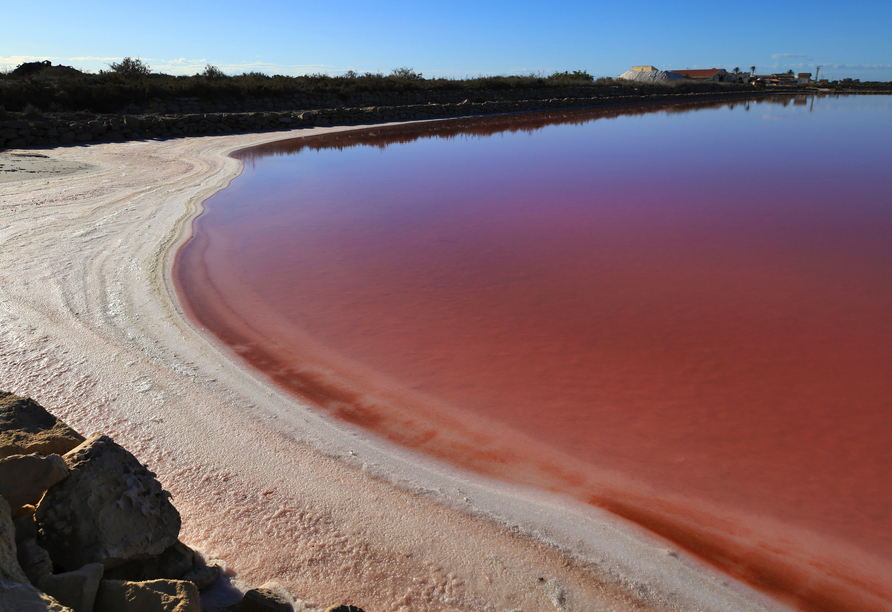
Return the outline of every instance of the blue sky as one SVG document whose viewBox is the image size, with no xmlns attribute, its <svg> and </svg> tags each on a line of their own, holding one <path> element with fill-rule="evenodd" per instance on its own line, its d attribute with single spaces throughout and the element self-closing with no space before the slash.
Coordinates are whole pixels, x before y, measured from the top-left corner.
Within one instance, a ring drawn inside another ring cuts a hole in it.
<svg viewBox="0 0 892 612">
<path fill-rule="evenodd" d="M 428 78 L 539 73 L 581 69 L 597 76 L 617 76 L 636 64 L 651 64 L 664 69 L 757 67 L 757 73 L 780 71 L 813 72 L 821 64 L 821 77 L 892 81 L 892 2 L 881 0 L 842 2 L 786 0 L 718 3 L 693 1 L 670 3 L 647 0 L 566 2 L 461 0 L 438 2 L 382 0 L 378 2 L 343 0 L 335 3 L 271 0 L 205 2 L 158 0 L 148 3 L 51 0 L 6 2 L 2 12 L 5 27 L 0 41 L 0 69 L 10 69 L 25 61 L 46 60 L 95 72 L 126 56 L 141 58 L 156 71 L 174 74 L 194 74 L 210 63 L 231 74 L 253 71 L 291 75 L 321 72 L 336 75 L 349 70 L 388 73 L 397 67 L 410 66 Z"/>
</svg>

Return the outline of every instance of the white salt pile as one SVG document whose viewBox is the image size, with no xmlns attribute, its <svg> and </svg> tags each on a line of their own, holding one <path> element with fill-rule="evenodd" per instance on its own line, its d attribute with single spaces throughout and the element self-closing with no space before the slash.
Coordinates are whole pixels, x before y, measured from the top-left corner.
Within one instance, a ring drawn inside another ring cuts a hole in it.
<svg viewBox="0 0 892 612">
<path fill-rule="evenodd" d="M 685 78 L 680 74 L 675 72 L 660 70 L 629 70 L 616 78 L 630 81 L 654 83 L 678 81 Z"/>
</svg>

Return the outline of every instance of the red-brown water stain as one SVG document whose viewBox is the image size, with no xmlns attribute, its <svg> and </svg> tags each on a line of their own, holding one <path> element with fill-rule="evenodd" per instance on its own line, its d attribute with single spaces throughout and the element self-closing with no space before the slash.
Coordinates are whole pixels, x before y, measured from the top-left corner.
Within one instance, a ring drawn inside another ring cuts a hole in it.
<svg viewBox="0 0 892 612">
<path fill-rule="evenodd" d="M 628 519 L 677 544 L 728 574 L 802 610 L 817 612 L 887 612 L 892 606 L 892 586 L 887 582 L 864 580 L 862 575 L 848 569 L 840 558 L 838 564 L 809 562 L 807 557 L 792 557 L 791 553 L 800 553 L 794 548 L 777 548 L 761 543 L 754 545 L 743 536 L 738 538 L 728 537 L 727 521 L 717 520 L 703 513 L 691 514 L 691 509 L 649 500 L 626 501 L 612 497 L 592 495 L 587 502 Z M 623 492 L 613 491 L 614 496 L 625 496 Z"/>
</svg>

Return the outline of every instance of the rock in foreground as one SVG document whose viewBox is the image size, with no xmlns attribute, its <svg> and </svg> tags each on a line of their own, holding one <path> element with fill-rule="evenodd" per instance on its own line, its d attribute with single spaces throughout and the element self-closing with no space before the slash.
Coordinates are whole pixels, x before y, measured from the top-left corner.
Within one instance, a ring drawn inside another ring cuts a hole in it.
<svg viewBox="0 0 892 612">
<path fill-rule="evenodd" d="M 201 612 L 200 600 L 197 588 L 190 582 L 171 580 L 156 580 L 144 582 L 127 582 L 102 579 L 94 606 L 94 612 Z"/>
<path fill-rule="evenodd" d="M 52 574 L 45 576 L 38 581 L 37 586 L 45 593 L 53 597 L 61 603 L 70 607 L 76 612 L 89 611 L 93 610 L 96 596 L 100 582 L 103 576 L 103 566 L 97 563 L 85 565 L 77 571 L 59 574 Z"/>
<path fill-rule="evenodd" d="M 84 441 L 84 437 L 49 413 L 32 399 L 18 396 L 8 392 L 0 391 L 0 458 L 16 455 L 24 455 L 35 453 L 42 455 L 58 454 L 62 455 L 74 448 Z"/>
<path fill-rule="evenodd" d="M 268 582 L 259 587 L 248 591 L 240 602 L 235 605 L 232 612 L 294 612 L 294 599 L 289 591 L 281 585 L 275 582 Z"/>
<path fill-rule="evenodd" d="M 0 496 L 0 610 L 12 612 L 74 612 L 69 608 L 61 605 L 51 597 L 39 591 L 33 587 L 19 565 L 16 552 L 15 535 L 15 528 L 11 517 L 9 505 L 4 498 Z"/>
<path fill-rule="evenodd" d="M 36 504 L 48 488 L 67 477 L 68 471 L 65 461 L 58 455 L 54 454 L 47 457 L 42 457 L 37 454 L 28 455 L 12 455 L 0 460 L 0 495 L 6 498 L 14 515 L 24 504 Z"/>
<path fill-rule="evenodd" d="M 202 612 L 199 591 L 215 583 L 221 570 L 215 565 L 207 565 L 201 555 L 178 540 L 180 517 L 155 475 L 108 436 L 96 435 L 84 441 L 82 437 L 31 400 L 0 391 L 0 450 L 0 508 L 0 612 Z M 290 612 L 309 610 L 282 585 L 270 582 L 249 591 L 237 604 L 230 599 L 219 608 L 209 601 L 207 612 Z M 337 606 L 329 612 L 363 612 L 354 606 Z"/>
<path fill-rule="evenodd" d="M 169 500 L 170 494 L 164 491 L 154 475 L 131 454 L 105 435 L 95 435 L 64 456 L 69 468 L 69 477 L 49 489 L 37 509 L 38 541 L 49 553 L 56 567 L 64 571 L 73 571 L 89 563 L 97 562 L 112 568 L 130 559 L 158 555 L 177 541 L 180 527 L 180 516 Z"/>
</svg>

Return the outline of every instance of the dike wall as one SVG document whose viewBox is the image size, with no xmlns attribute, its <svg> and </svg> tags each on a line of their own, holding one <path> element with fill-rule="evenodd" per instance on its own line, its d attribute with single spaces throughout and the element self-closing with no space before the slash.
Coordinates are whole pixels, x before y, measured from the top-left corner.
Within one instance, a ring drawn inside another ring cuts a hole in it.
<svg viewBox="0 0 892 612">
<path fill-rule="evenodd" d="M 30 117 L 8 113 L 5 119 L 0 119 L 0 148 L 32 148 L 98 142 L 107 142 L 247 132 L 279 131 L 305 127 L 368 124 L 577 108 L 672 101 L 682 102 L 705 99 L 744 97 L 802 92 L 795 89 L 772 88 L 771 92 L 665 93 L 602 94 L 578 98 L 572 96 L 515 100 L 481 99 L 487 95 L 493 98 L 501 97 L 501 92 L 479 92 L 477 96 L 456 102 L 431 101 L 398 105 L 341 106 L 295 110 L 228 111 L 220 110 L 244 103 L 220 103 L 215 112 L 193 112 L 201 103 L 191 100 L 155 104 L 156 112 L 140 114 L 92 115 L 76 114 L 73 119 L 63 115 Z M 291 100 L 300 109 L 303 99 Z M 261 101 L 251 103 L 275 105 Z"/>
</svg>

